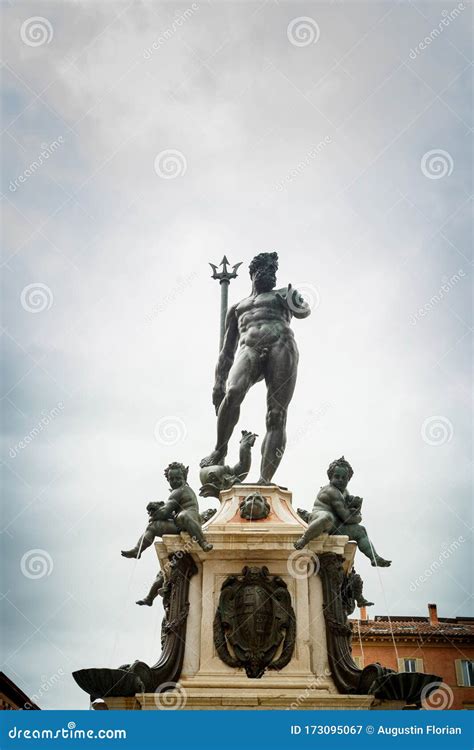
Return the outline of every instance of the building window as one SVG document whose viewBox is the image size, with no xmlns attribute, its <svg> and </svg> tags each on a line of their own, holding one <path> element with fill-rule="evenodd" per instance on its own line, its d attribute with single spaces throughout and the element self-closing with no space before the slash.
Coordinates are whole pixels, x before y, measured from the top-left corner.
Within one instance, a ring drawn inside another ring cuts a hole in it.
<svg viewBox="0 0 474 750">
<path fill-rule="evenodd" d="M 398 658 L 398 671 L 411 673 L 418 672 L 423 672 L 423 660 L 421 659 L 413 658 Z"/>
<path fill-rule="evenodd" d="M 457 681 L 458 686 L 470 687 L 474 686 L 474 661 L 470 660 L 455 660 L 456 673 Z"/>
</svg>

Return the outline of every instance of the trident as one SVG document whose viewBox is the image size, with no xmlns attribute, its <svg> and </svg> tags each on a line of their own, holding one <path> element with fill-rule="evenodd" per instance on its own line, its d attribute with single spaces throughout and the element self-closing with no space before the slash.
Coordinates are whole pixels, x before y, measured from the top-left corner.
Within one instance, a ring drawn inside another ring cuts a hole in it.
<svg viewBox="0 0 474 750">
<path fill-rule="evenodd" d="M 230 280 L 237 277 L 237 270 L 242 263 L 240 262 L 233 266 L 231 271 L 228 270 L 229 261 L 224 254 L 224 256 L 220 264 L 222 271 L 218 273 L 218 266 L 211 263 L 209 264 L 213 270 L 212 278 L 219 280 L 221 289 L 221 301 L 220 324 L 220 332 L 219 353 L 222 348 L 225 330 L 225 323 L 228 305 L 228 291 Z"/>
</svg>

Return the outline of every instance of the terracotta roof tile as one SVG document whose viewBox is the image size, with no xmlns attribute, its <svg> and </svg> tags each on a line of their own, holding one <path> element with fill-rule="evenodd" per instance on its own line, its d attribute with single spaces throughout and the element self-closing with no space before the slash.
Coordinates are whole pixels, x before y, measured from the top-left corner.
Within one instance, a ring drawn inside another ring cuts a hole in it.
<svg viewBox="0 0 474 750">
<path fill-rule="evenodd" d="M 435 625 L 431 625 L 426 618 L 400 619 L 391 619 L 391 628 L 388 619 L 380 619 L 361 621 L 354 619 L 350 620 L 356 633 L 360 627 L 361 636 L 384 636 L 388 635 L 403 636 L 410 637 L 408 636 L 454 637 L 460 637 L 464 638 L 469 637 L 474 641 L 474 620 L 471 622 L 465 620 L 459 622 L 453 619 L 449 622 L 444 622 L 441 620 Z"/>
</svg>

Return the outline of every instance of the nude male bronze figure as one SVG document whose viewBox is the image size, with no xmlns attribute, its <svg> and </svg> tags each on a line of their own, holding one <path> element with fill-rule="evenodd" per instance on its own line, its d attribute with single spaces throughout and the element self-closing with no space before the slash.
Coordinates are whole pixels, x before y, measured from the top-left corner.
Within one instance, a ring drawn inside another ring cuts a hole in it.
<svg viewBox="0 0 474 750">
<path fill-rule="evenodd" d="M 215 450 L 200 462 L 201 467 L 222 464 L 226 456 L 228 443 L 239 418 L 240 407 L 249 389 L 264 378 L 267 388 L 266 435 L 263 442 L 259 484 L 269 484 L 281 460 L 286 444 L 286 424 L 288 407 L 294 392 L 297 374 L 298 350 L 290 325 L 292 317 L 305 318 L 311 313 L 310 308 L 301 295 L 289 284 L 287 288 L 275 289 L 278 264 L 277 253 L 259 253 L 252 261 L 249 268 L 252 285 L 251 295 L 230 307 L 227 314 L 224 339 L 217 365 L 212 399 L 217 413 L 217 440 Z"/>
</svg>

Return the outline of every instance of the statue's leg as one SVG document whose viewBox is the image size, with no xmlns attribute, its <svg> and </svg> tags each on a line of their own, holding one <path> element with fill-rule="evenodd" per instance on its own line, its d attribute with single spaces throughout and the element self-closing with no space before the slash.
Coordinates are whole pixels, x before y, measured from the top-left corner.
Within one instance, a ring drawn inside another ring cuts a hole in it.
<svg viewBox="0 0 474 750">
<path fill-rule="evenodd" d="M 266 435 L 262 444 L 262 457 L 259 484 L 270 483 L 279 465 L 286 446 L 286 423 L 288 406 L 292 398 L 296 382 L 298 357 L 296 346 L 292 340 L 287 340 L 271 348 L 265 368 L 265 378 L 267 386 L 267 398 Z"/>
<path fill-rule="evenodd" d="M 190 511 L 181 511 L 176 518 L 176 522 L 179 528 L 185 530 L 199 545 L 204 551 L 209 551 L 213 549 L 213 545 L 208 542 L 207 541 L 204 536 L 198 515 Z"/>
<path fill-rule="evenodd" d="M 217 423 L 217 440 L 215 450 L 200 462 L 201 467 L 214 465 L 222 463 L 227 453 L 227 446 L 240 415 L 240 407 L 243 400 L 250 387 L 261 377 L 261 360 L 258 352 L 251 348 L 244 346 L 239 349 L 235 362 L 230 370 L 226 394 L 219 408 Z"/>
<path fill-rule="evenodd" d="M 359 524 L 351 525 L 351 529 L 349 533 L 350 538 L 357 542 L 359 550 L 371 560 L 372 566 L 387 567 L 391 565 L 391 561 L 385 559 L 379 556 L 369 539 L 365 527 Z"/>
<path fill-rule="evenodd" d="M 164 574 L 160 571 L 157 575 L 147 595 L 142 599 L 137 601 L 136 604 L 143 605 L 152 606 L 153 603 L 164 583 Z"/>
<path fill-rule="evenodd" d="M 321 534 L 325 532 L 329 532 L 333 526 L 334 519 L 331 513 L 323 511 L 315 513 L 313 519 L 306 530 L 302 537 L 293 544 L 296 549 L 303 549 L 312 539 L 316 538 Z"/>
<path fill-rule="evenodd" d="M 140 537 L 135 546 L 129 550 L 124 550 L 121 552 L 122 556 L 129 558 L 135 558 L 139 559 L 144 550 L 151 546 L 156 536 L 163 536 L 163 534 L 174 534 L 179 533 L 173 521 L 154 521 L 149 524 L 144 534 Z"/>
</svg>

